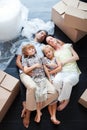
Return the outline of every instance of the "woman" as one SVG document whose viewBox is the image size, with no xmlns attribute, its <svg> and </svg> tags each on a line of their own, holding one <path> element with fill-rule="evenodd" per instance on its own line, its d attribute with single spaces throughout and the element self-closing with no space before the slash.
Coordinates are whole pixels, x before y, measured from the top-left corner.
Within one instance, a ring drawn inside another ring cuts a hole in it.
<svg viewBox="0 0 87 130">
<path fill-rule="evenodd" d="M 60 111 L 64 109 L 68 104 L 70 99 L 71 92 L 74 85 L 75 86 L 79 81 L 79 76 L 81 72 L 80 71 L 77 65 L 76 61 L 79 60 L 79 56 L 78 55 L 72 47 L 72 45 L 67 43 L 68 44 L 63 44 L 65 43 L 57 39 L 52 37 L 53 36 L 47 36 L 46 41 L 49 45 L 53 47 L 55 50 L 54 54 L 57 59 L 61 62 L 62 68 L 61 72 L 57 73 L 57 74 L 54 79 L 53 82 L 54 85 L 59 93 L 58 102 L 59 100 L 59 106 L 57 107 L 58 111 Z"/>
</svg>

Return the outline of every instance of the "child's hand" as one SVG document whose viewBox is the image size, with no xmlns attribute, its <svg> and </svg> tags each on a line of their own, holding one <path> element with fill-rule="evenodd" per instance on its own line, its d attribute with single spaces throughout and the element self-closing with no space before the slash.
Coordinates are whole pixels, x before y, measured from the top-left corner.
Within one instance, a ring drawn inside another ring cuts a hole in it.
<svg viewBox="0 0 87 130">
<path fill-rule="evenodd" d="M 52 63 L 48 64 L 45 65 L 48 67 L 55 68 L 59 65 Z"/>
<path fill-rule="evenodd" d="M 42 64 L 37 63 L 33 66 L 35 66 L 35 68 L 41 68 L 42 66 Z"/>
<path fill-rule="evenodd" d="M 53 85 L 53 82 L 50 78 L 49 80 Z"/>
</svg>

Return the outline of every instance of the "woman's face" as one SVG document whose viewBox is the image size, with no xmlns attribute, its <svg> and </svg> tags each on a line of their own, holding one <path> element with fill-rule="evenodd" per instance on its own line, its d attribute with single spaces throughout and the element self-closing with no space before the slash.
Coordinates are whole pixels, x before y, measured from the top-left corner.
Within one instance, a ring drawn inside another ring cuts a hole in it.
<svg viewBox="0 0 87 130">
<path fill-rule="evenodd" d="M 46 42 L 55 49 L 57 45 L 56 40 L 56 39 L 50 36 L 49 35 L 46 39 Z"/>
</svg>

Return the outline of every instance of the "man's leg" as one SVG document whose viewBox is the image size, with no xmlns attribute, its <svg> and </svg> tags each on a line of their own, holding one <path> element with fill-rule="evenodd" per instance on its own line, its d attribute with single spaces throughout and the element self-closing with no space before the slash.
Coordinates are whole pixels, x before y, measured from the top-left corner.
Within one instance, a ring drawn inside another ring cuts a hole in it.
<svg viewBox="0 0 87 130">
<path fill-rule="evenodd" d="M 24 126 L 27 128 L 29 125 L 30 121 L 30 117 L 31 111 L 32 109 L 28 109 L 32 107 L 33 109 L 34 107 L 35 106 L 36 108 L 35 94 L 34 96 L 35 92 L 35 86 L 36 88 L 35 84 L 36 85 L 30 76 L 26 75 L 27 74 L 22 73 L 20 76 L 21 81 L 24 85 L 26 89 L 26 95 L 25 93 L 26 99 L 25 97 L 26 101 L 27 102 L 23 102 L 24 108 L 22 112 L 22 116 L 24 116 L 23 121 Z"/>
<path fill-rule="evenodd" d="M 24 107 L 22 111 L 23 119 L 23 123 L 24 127 L 28 128 L 29 124 L 30 124 L 30 120 L 31 110 L 27 109 L 30 107 L 30 108 L 33 107 L 33 103 L 36 104 L 36 102 L 34 103 L 35 100 L 33 100 L 34 98 L 34 93 L 33 89 L 31 90 L 27 89 L 26 92 L 26 102 L 24 103 Z M 35 107 L 36 109 L 36 106 Z"/>
<path fill-rule="evenodd" d="M 23 119 L 23 124 L 25 128 L 28 128 L 30 123 L 30 118 L 31 110 L 30 112 L 27 108 L 25 111 L 26 113 L 25 117 Z"/>
<path fill-rule="evenodd" d="M 20 82 L 20 86 L 21 94 L 21 98 L 23 109 L 22 110 L 21 117 L 24 117 L 26 113 L 25 111 L 26 107 L 26 89 L 24 85 L 23 85 L 21 81 Z"/>
<path fill-rule="evenodd" d="M 35 110 L 34 107 L 36 108 L 35 94 L 36 84 L 32 79 L 31 77 L 24 73 L 23 72 L 20 76 L 20 78 L 22 82 L 26 88 L 27 89 L 26 94 L 26 107 L 27 109 L 32 111 Z"/>
<path fill-rule="evenodd" d="M 25 87 L 25 88 L 30 89 L 35 89 L 36 87 L 36 85 L 32 78 L 28 75 L 24 73 L 23 73 L 19 75 L 21 76 L 20 77 L 21 81 Z"/>
</svg>

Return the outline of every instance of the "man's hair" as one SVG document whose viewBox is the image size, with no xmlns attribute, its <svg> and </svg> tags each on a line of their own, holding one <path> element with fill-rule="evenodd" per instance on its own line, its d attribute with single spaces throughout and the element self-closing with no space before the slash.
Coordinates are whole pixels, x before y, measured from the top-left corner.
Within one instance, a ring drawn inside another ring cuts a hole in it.
<svg viewBox="0 0 87 130">
<path fill-rule="evenodd" d="M 44 31 L 46 33 L 46 37 L 45 38 L 42 42 L 43 43 L 45 43 L 46 40 L 45 40 L 48 35 L 48 32 L 45 30 L 38 30 L 34 35 L 33 33 L 33 38 L 35 38 L 35 35 L 42 31 Z"/>
<path fill-rule="evenodd" d="M 47 37 L 48 33 L 46 30 L 38 30 L 36 33 L 36 34 L 42 31 L 44 31 L 46 34 Z"/>
</svg>

